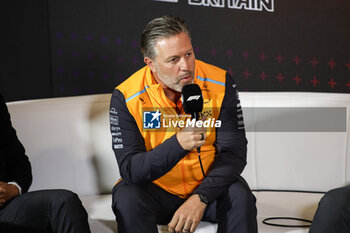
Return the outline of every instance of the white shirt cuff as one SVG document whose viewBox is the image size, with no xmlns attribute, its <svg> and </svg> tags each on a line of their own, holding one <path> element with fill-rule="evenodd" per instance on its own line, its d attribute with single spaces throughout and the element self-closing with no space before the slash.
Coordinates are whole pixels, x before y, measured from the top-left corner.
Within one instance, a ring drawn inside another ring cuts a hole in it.
<svg viewBox="0 0 350 233">
<path fill-rule="evenodd" d="M 20 186 L 15 182 L 9 182 L 6 184 L 12 184 L 16 186 L 19 192 L 19 196 L 20 195 L 22 194 L 22 190 Z"/>
</svg>

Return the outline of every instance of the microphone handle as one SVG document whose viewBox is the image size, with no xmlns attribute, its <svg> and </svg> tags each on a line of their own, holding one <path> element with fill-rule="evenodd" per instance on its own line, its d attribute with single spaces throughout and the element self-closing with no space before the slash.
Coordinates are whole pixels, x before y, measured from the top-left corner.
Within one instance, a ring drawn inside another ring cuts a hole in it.
<svg viewBox="0 0 350 233">
<path fill-rule="evenodd" d="M 192 120 L 194 118 L 196 120 L 200 119 L 199 118 L 199 113 L 198 112 L 194 112 L 192 115 Z M 201 147 L 197 147 L 197 151 L 198 155 L 200 155 Z"/>
<path fill-rule="evenodd" d="M 191 114 L 191 118 L 197 120 L 199 119 L 199 113 L 198 112 L 194 112 Z"/>
<path fill-rule="evenodd" d="M 202 172 L 203 176 L 206 177 L 203 167 L 201 159 L 201 147 L 197 147 L 197 151 L 198 157 L 200 164 L 200 165 Z M 191 114 L 192 119 L 194 118 L 195 120 L 199 119 L 199 113 L 194 112 L 194 113 Z"/>
</svg>

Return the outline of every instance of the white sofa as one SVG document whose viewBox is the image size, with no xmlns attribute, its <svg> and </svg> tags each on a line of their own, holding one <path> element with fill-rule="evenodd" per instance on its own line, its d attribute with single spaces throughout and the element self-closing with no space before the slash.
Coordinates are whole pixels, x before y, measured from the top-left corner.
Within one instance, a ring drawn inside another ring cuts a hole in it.
<svg viewBox="0 0 350 233">
<path fill-rule="evenodd" d="M 350 182 L 349 155 L 348 115 L 350 104 L 350 95 L 344 94 L 314 93 L 262 93 L 242 92 L 240 95 L 246 121 L 248 144 L 248 164 L 243 173 L 257 199 L 259 233 L 287 232 L 294 233 L 308 232 L 308 228 L 288 228 L 265 225 L 262 220 L 268 217 L 294 217 L 312 220 L 319 200 L 323 194 L 314 192 L 323 192 Z M 118 167 L 111 146 L 108 117 L 110 94 L 84 96 L 22 101 L 7 103 L 17 134 L 24 145 L 32 164 L 34 180 L 30 190 L 64 188 L 78 193 L 89 215 L 90 225 L 93 233 L 118 232 L 111 208 L 111 189 L 119 177 Z M 339 111 L 330 115 L 313 111 L 306 117 L 298 115 L 302 109 L 309 110 L 317 106 L 327 111 L 329 107 L 341 107 Z M 196 232 L 209 233 L 216 232 L 216 224 L 201 222 Z M 166 232 L 166 227 L 159 225 L 159 232 Z M 286 220 L 285 224 L 296 224 Z M 316 132 L 318 128 L 326 132 Z M 267 107 L 275 107 L 270 110 L 266 111 Z M 292 129 L 288 128 L 288 124 L 292 124 Z M 291 118 L 295 119 L 290 123 Z"/>
</svg>

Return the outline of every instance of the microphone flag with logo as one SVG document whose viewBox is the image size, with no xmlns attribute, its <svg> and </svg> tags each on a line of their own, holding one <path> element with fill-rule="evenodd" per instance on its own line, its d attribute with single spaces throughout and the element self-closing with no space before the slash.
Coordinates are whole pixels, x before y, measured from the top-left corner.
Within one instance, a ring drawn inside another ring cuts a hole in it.
<svg viewBox="0 0 350 233">
<path fill-rule="evenodd" d="M 183 87 L 182 92 L 182 102 L 184 110 L 187 114 L 191 114 L 192 118 L 193 120 L 193 118 L 197 120 L 199 119 L 199 113 L 202 112 L 203 106 L 203 99 L 202 92 L 200 88 L 197 84 L 188 84 Z"/>
</svg>

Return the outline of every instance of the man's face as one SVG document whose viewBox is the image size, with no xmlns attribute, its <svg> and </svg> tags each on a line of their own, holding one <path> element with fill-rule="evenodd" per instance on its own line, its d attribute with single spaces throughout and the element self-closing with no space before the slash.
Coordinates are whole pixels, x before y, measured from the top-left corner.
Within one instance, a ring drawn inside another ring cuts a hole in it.
<svg viewBox="0 0 350 233">
<path fill-rule="evenodd" d="M 168 87 L 181 93 L 183 86 L 193 83 L 194 78 L 195 66 L 195 57 L 191 42 L 189 37 L 186 33 L 182 32 L 176 35 L 166 38 L 160 39 L 156 42 L 155 46 L 156 56 L 154 60 L 150 64 L 146 62 L 150 67 L 155 77 Z"/>
</svg>

